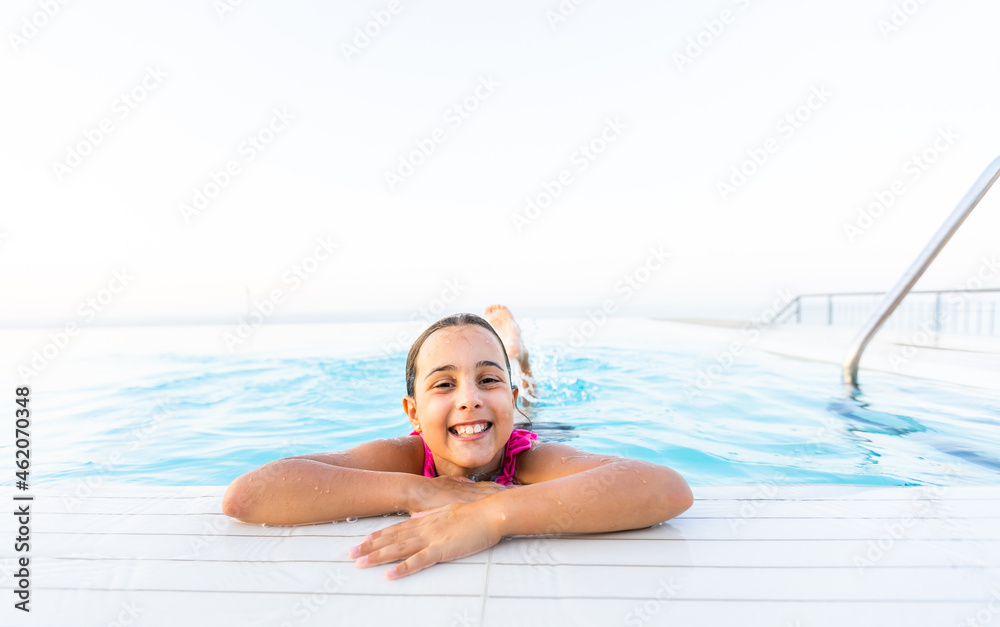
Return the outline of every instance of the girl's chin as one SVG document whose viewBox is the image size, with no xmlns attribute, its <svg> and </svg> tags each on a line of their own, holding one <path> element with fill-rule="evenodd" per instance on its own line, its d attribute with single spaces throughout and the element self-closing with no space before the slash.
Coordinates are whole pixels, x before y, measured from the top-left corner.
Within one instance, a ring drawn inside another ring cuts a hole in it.
<svg viewBox="0 0 1000 627">
<path fill-rule="evenodd" d="M 460 440 L 451 436 L 449 440 L 449 447 L 453 454 L 452 461 L 465 468 L 477 468 L 493 462 L 503 449 L 503 444 L 498 443 L 494 437 L 486 437 L 473 440 Z"/>
<path fill-rule="evenodd" d="M 454 454 L 455 461 L 466 467 L 473 467 L 487 463 L 493 459 L 503 449 L 502 445 L 497 444 L 493 438 L 485 438 L 473 441 L 460 441 L 452 440 L 449 447 Z"/>
</svg>

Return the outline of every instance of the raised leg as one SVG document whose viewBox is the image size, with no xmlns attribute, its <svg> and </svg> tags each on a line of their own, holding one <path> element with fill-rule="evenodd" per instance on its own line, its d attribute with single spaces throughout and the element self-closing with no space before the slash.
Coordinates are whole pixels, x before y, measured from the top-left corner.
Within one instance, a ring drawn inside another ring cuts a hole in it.
<svg viewBox="0 0 1000 627">
<path fill-rule="evenodd" d="M 495 304 L 487 307 L 484 312 L 484 317 L 497 332 L 503 342 L 507 352 L 508 358 L 517 362 L 524 377 L 519 386 L 522 391 L 534 396 L 533 379 L 530 366 L 528 351 L 522 341 L 520 330 L 508 308 L 503 305 Z"/>
</svg>

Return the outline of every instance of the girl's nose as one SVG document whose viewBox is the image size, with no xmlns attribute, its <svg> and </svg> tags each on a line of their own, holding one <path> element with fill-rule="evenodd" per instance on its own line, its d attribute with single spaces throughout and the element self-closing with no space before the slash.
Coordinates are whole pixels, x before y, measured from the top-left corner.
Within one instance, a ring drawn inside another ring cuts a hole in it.
<svg viewBox="0 0 1000 627">
<path fill-rule="evenodd" d="M 456 398 L 458 405 L 460 409 L 476 409 L 482 407 L 482 402 L 480 396 L 480 391 L 477 386 L 469 384 L 461 384 Z"/>
</svg>

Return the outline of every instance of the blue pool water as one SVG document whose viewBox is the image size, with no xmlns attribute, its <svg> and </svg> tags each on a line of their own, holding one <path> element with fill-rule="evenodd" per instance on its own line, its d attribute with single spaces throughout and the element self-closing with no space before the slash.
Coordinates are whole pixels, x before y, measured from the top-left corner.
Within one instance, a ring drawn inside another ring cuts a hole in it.
<svg viewBox="0 0 1000 627">
<path fill-rule="evenodd" d="M 589 451 L 639 458 L 676 468 L 694 485 L 815 483 L 975 485 L 1000 483 L 1000 401 L 988 392 L 873 372 L 865 375 L 862 395 L 846 398 L 837 366 L 779 356 L 751 349 L 703 390 L 694 375 L 712 361 L 703 343 L 679 341 L 644 349 L 599 345 L 578 349 L 531 346 L 540 399 L 526 410 L 542 440 L 559 441 Z M 372 350 L 340 359 L 277 349 L 246 354 L 200 354 L 166 349 L 147 354 L 107 351 L 76 361 L 72 367 L 88 374 L 75 386 L 67 376 L 59 386 L 34 385 L 33 481 L 97 479 L 108 482 L 165 485 L 225 485 L 244 472 L 280 457 L 344 449 L 366 441 L 410 432 L 402 410 L 404 351 L 386 352 L 372 344 Z"/>
</svg>

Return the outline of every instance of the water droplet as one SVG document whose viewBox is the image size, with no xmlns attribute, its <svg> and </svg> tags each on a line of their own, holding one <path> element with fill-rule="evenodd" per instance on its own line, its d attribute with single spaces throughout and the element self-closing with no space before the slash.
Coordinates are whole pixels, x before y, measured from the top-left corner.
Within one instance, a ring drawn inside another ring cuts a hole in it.
<svg viewBox="0 0 1000 627">
<path fill-rule="evenodd" d="M 351 523 L 355 523 L 358 521 L 358 517 L 348 517 L 346 520 L 346 522 Z"/>
</svg>

